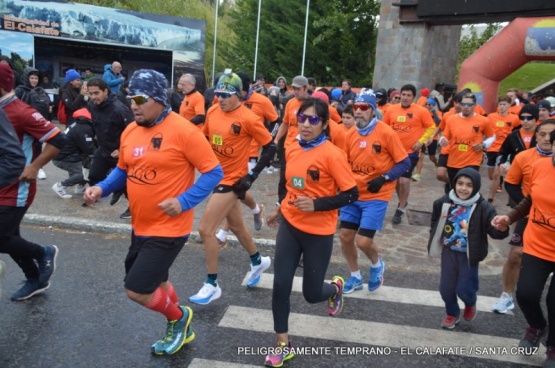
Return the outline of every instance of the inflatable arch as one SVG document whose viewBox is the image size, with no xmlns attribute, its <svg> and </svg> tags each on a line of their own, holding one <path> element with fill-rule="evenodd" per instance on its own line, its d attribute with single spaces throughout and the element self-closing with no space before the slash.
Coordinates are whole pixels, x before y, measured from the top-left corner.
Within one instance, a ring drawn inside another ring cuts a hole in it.
<svg viewBox="0 0 555 368">
<path fill-rule="evenodd" d="M 489 112 L 495 111 L 500 82 L 527 62 L 535 60 L 555 60 L 555 17 L 535 17 L 531 18 L 518 18 L 514 20 L 461 64 L 458 89 L 470 88 L 476 95 L 479 103 Z"/>
</svg>

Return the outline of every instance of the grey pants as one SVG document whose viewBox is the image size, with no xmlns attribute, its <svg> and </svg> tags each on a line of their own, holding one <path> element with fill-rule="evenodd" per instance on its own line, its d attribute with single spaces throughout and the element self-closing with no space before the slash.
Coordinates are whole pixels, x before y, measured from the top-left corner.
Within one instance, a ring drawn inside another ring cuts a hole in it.
<svg viewBox="0 0 555 368">
<path fill-rule="evenodd" d="M 68 172 L 69 178 L 61 182 L 61 186 L 73 186 L 78 184 L 82 185 L 87 184 L 83 176 L 82 168 L 82 162 L 80 161 L 76 162 L 72 162 L 53 160 L 54 165 L 59 168 Z"/>
</svg>

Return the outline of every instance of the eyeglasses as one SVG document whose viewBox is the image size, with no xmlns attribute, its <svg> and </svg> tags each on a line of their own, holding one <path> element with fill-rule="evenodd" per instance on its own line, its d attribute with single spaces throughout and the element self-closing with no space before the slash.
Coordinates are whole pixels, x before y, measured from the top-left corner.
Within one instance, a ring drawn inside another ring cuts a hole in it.
<svg viewBox="0 0 555 368">
<path fill-rule="evenodd" d="M 521 115 L 520 118 L 520 120 L 526 121 L 530 121 L 535 119 L 535 117 L 533 116 L 525 116 Z"/>
<path fill-rule="evenodd" d="M 363 112 L 368 110 L 371 106 L 368 104 L 362 104 L 356 103 L 354 104 L 353 105 L 353 110 L 356 111 L 357 109 L 363 111 Z"/>
<path fill-rule="evenodd" d="M 126 98 L 131 101 L 134 101 L 136 105 L 141 105 L 147 103 L 149 99 L 149 97 L 145 95 L 137 95 L 135 96 L 127 96 Z"/>
<path fill-rule="evenodd" d="M 462 102 L 459 104 L 463 107 L 471 107 L 475 105 L 475 103 L 466 102 Z"/>
<path fill-rule="evenodd" d="M 220 98 L 227 99 L 229 98 L 236 93 L 233 92 L 216 92 L 214 93 L 217 98 Z"/>
<path fill-rule="evenodd" d="M 428 104 L 427 102 L 426 106 L 435 106 L 432 104 Z"/>
<path fill-rule="evenodd" d="M 307 119 L 311 125 L 317 125 L 320 121 L 321 120 L 319 116 L 315 115 L 307 115 L 300 113 L 298 114 L 297 115 L 297 119 L 299 123 L 305 123 Z"/>
<path fill-rule="evenodd" d="M 396 99 L 396 100 L 401 98 L 399 96 L 395 96 L 391 99 Z"/>
</svg>

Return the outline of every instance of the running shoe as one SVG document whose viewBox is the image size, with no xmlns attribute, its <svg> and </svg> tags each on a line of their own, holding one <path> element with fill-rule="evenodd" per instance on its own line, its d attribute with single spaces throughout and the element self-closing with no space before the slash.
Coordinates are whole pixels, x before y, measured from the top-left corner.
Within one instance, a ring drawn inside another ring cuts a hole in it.
<svg viewBox="0 0 555 368">
<path fill-rule="evenodd" d="M 167 321 L 166 336 L 152 345 L 152 353 L 159 355 L 170 355 L 175 353 L 181 349 L 183 345 L 194 340 L 195 335 L 190 326 L 193 315 L 192 308 L 179 306 L 183 313 L 181 320 Z"/>
<path fill-rule="evenodd" d="M 395 224 L 400 224 L 405 213 L 405 210 L 401 210 L 400 208 L 397 208 L 393 217 L 392 218 L 392 223 Z"/>
<path fill-rule="evenodd" d="M 474 306 L 465 306 L 464 312 L 463 313 L 463 317 L 466 321 L 470 322 L 474 320 L 476 317 L 477 312 L 476 307 L 476 305 L 472 305 Z"/>
<path fill-rule="evenodd" d="M 265 257 L 261 257 L 261 263 L 256 266 L 251 265 L 251 270 L 247 276 L 246 281 L 246 287 L 254 287 L 260 282 L 261 278 L 261 274 L 269 268 L 271 264 L 271 259 L 267 256 Z"/>
<path fill-rule="evenodd" d="M 451 330 L 455 328 L 460 322 L 460 314 L 459 316 L 455 316 L 447 315 L 443 320 L 441 324 L 442 328 Z"/>
<path fill-rule="evenodd" d="M 507 293 L 505 292 L 504 291 L 498 300 L 494 305 L 493 303 L 492 310 L 493 312 L 501 314 L 505 314 L 508 310 L 513 310 L 515 306 L 514 303 L 513 298 Z"/>
<path fill-rule="evenodd" d="M 275 348 L 274 348 L 272 353 L 267 355 L 264 362 L 265 366 L 270 367 L 282 367 L 284 362 L 294 357 L 295 355 L 290 342 L 287 344 L 284 342 L 279 342 Z"/>
<path fill-rule="evenodd" d="M 535 348 L 539 347 L 540 341 L 547 331 L 547 326 L 543 330 L 539 329 L 528 326 L 526 330 L 523 339 L 519 343 L 519 347 L 530 348 Z M 528 349 L 531 353 L 525 355 L 531 355 L 534 349 Z"/>
<path fill-rule="evenodd" d="M 358 278 L 354 276 L 350 276 L 346 281 L 345 283 L 343 293 L 347 294 L 351 293 L 357 290 L 361 290 L 363 287 L 363 278 Z"/>
<path fill-rule="evenodd" d="M 67 187 L 64 186 L 63 187 L 59 181 L 52 186 L 52 190 L 60 197 L 64 199 L 71 199 L 72 197 L 72 195 L 67 192 Z"/>
<path fill-rule="evenodd" d="M 411 178 L 414 181 L 420 181 L 421 179 L 421 175 L 417 173 L 416 173 L 412 175 Z"/>
<path fill-rule="evenodd" d="M 11 301 L 20 301 L 25 300 L 48 289 L 50 285 L 49 281 L 43 284 L 39 283 L 38 279 L 27 279 L 24 283 L 24 285 L 11 296 Z"/>
<path fill-rule="evenodd" d="M 331 316 L 337 316 L 342 310 L 344 302 L 343 297 L 343 290 L 345 282 L 343 278 L 339 276 L 334 276 L 331 283 L 332 285 L 336 285 L 338 287 L 338 291 L 335 295 L 328 299 L 327 313 Z"/>
<path fill-rule="evenodd" d="M 260 210 L 258 214 L 253 214 L 254 220 L 254 226 L 256 231 L 262 230 L 261 229 L 264 223 L 264 216 L 263 218 L 265 208 L 266 207 L 262 204 L 259 205 L 259 210 Z"/>
<path fill-rule="evenodd" d="M 212 301 L 218 299 L 221 295 L 222 291 L 218 284 L 215 286 L 213 285 L 205 282 L 203 286 L 198 293 L 190 297 L 189 300 L 190 302 L 201 305 L 207 305 Z"/>
<path fill-rule="evenodd" d="M 370 277 L 368 284 L 368 290 L 370 291 L 374 291 L 378 289 L 383 283 L 384 277 L 383 277 L 385 269 L 385 264 L 382 259 L 379 259 L 379 264 L 381 264 L 377 267 L 370 267 L 369 271 Z"/>
<path fill-rule="evenodd" d="M 45 171 L 41 168 L 40 168 L 38 172 L 37 178 L 41 180 L 45 180 L 47 177 L 47 175 Z"/>
<path fill-rule="evenodd" d="M 48 245 L 43 247 L 44 249 L 44 256 L 40 259 L 37 260 L 39 271 L 39 276 L 38 280 L 41 285 L 48 283 L 49 280 L 56 270 L 56 262 L 59 251 L 56 245 Z"/>
</svg>

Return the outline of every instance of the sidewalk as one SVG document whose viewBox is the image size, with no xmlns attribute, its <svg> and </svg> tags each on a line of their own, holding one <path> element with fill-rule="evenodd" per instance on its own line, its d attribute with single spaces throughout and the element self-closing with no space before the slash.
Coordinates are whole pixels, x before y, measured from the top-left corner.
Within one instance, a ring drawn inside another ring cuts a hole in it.
<svg viewBox="0 0 555 368">
<path fill-rule="evenodd" d="M 433 201 L 443 195 L 443 186 L 435 178 L 435 170 L 432 163 L 426 158 L 420 182 L 412 182 L 407 214 L 400 225 L 392 225 L 391 219 L 398 203 L 396 196 L 392 198 L 386 217 L 383 231 L 376 235 L 375 240 L 387 267 L 391 269 L 439 272 L 439 260 L 430 260 L 427 255 L 427 245 L 429 234 L 429 222 L 425 226 L 409 225 L 407 217 L 428 221 L 426 214 L 421 212 L 431 212 Z M 47 179 L 38 181 L 37 195 L 25 218 L 23 223 L 41 226 L 48 226 L 86 232 L 104 232 L 125 235 L 130 233 L 130 220 L 123 220 L 118 217 L 127 207 L 127 201 L 123 200 L 116 206 L 109 206 L 109 197 L 102 199 L 92 208 L 82 208 L 82 196 L 76 195 L 71 199 L 61 199 L 51 189 L 53 184 L 66 178 L 67 173 L 50 164 L 45 167 Z M 251 190 L 256 200 L 266 206 L 266 215 L 273 210 L 277 197 L 277 185 L 279 178 L 279 172 L 271 174 L 261 173 Z M 485 275 L 494 275 L 501 274 L 501 270 L 509 250 L 508 239 L 500 241 L 490 239 L 489 256 L 480 264 L 480 274 Z M 243 214 L 246 223 L 263 253 L 273 248 L 276 230 L 265 226 L 259 231 L 254 231 L 252 213 L 245 207 Z M 505 214 L 509 209 L 507 205 L 507 193 L 497 193 L 495 200 L 498 213 Z M 344 263 L 338 236 L 336 235 L 332 263 Z M 481 193 L 486 196 L 489 183 L 486 167 L 481 167 L 482 185 Z M 195 231 L 206 204 L 205 201 L 195 208 Z M 365 257 L 360 257 L 360 266 L 365 268 L 370 264 Z M 199 242 L 198 233 L 193 232 L 190 242 Z M 238 246 L 232 237 L 228 243 L 232 246 Z"/>
</svg>

